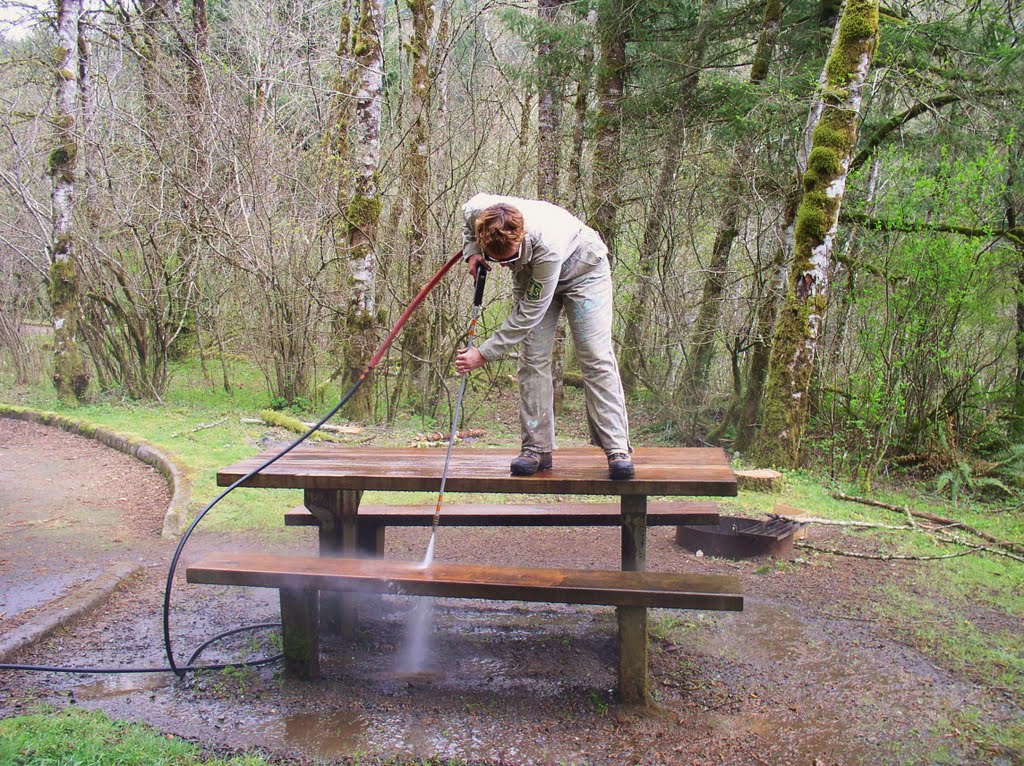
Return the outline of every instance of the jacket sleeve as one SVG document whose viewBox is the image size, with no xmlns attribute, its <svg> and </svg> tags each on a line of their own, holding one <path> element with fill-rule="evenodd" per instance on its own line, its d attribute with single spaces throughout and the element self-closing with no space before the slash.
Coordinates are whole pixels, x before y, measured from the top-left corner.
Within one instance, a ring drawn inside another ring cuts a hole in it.
<svg viewBox="0 0 1024 766">
<path fill-rule="evenodd" d="M 480 345 L 479 350 L 486 360 L 492 361 L 503 357 L 513 348 L 522 342 L 533 328 L 541 322 L 553 299 L 561 271 L 561 260 L 553 253 L 543 249 L 539 242 L 535 247 L 535 257 L 531 278 L 513 310 L 498 330 L 487 340 Z"/>
</svg>

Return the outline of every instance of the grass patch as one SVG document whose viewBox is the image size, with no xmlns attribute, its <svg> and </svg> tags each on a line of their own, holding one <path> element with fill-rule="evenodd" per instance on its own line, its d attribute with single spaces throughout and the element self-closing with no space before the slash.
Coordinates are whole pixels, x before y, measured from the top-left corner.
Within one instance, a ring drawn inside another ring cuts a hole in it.
<svg viewBox="0 0 1024 766">
<path fill-rule="evenodd" d="M 157 731 L 143 724 L 115 721 L 100 711 L 91 711 L 72 706 L 59 711 L 43 706 L 29 714 L 0 720 L 0 766 L 262 766 L 309 763 L 304 759 L 299 761 L 276 757 L 271 762 L 257 754 L 237 755 L 224 758 L 206 754 L 195 744 Z M 463 761 L 438 758 L 423 759 L 374 756 L 363 758 L 357 756 L 344 761 L 354 766 L 464 766 Z"/>
<path fill-rule="evenodd" d="M 989 610 L 989 615 L 972 616 L 979 610 L 969 598 L 943 588 L 935 567 L 927 567 L 906 585 L 888 585 L 882 591 L 884 598 L 875 605 L 875 612 L 896 630 L 900 638 L 947 668 L 988 688 L 1006 693 L 1020 702 L 1024 702 L 1024 637 L 1015 619 L 999 625 L 999 612 Z"/>
<path fill-rule="evenodd" d="M 70 707 L 60 712 L 43 709 L 28 715 L 0 720 L 0 764 L 15 766 L 43 765 L 50 766 L 193 766 L 263 766 L 268 762 L 255 755 L 233 757 L 226 759 L 208 757 L 194 744 L 162 734 L 144 725 L 112 720 L 102 712 Z"/>
<path fill-rule="evenodd" d="M 1024 764 L 1024 724 L 1021 720 L 993 722 L 987 720 L 982 712 L 974 708 L 967 708 L 959 713 L 951 722 L 951 728 L 962 739 L 970 743 L 994 763 Z"/>
</svg>

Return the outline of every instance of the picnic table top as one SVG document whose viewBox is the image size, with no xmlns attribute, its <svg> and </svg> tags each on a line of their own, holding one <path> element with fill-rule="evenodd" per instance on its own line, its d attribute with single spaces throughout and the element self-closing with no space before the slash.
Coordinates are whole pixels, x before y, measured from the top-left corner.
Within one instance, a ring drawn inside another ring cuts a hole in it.
<svg viewBox="0 0 1024 766">
<path fill-rule="evenodd" d="M 603 451 L 593 447 L 558 450 L 554 455 L 554 467 L 530 477 L 510 476 L 509 463 L 519 453 L 516 449 L 454 448 L 446 488 L 447 492 L 607 495 L 728 496 L 736 495 L 736 480 L 724 451 L 717 448 L 637 448 L 633 454 L 637 477 L 627 481 L 613 481 L 607 478 L 607 464 Z M 437 491 L 445 458 L 445 449 L 350 447 L 322 444 L 308 446 L 303 444 L 245 482 L 243 486 L 254 487 L 341 490 Z M 216 476 L 219 486 L 228 486 L 275 454 L 270 450 L 220 470 Z"/>
</svg>

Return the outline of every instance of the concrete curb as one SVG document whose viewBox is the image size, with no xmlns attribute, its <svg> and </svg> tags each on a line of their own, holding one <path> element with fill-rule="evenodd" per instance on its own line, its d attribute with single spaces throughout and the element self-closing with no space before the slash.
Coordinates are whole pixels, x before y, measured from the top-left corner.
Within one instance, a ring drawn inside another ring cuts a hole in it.
<svg viewBox="0 0 1024 766">
<path fill-rule="evenodd" d="M 27 646 L 44 638 L 61 626 L 95 608 L 107 599 L 116 588 L 141 569 L 142 565 L 132 562 L 118 562 L 90 581 L 73 588 L 63 596 L 40 607 L 36 616 L 18 628 L 0 638 L 0 662 L 5 662 L 12 656 Z"/>
<path fill-rule="evenodd" d="M 189 505 L 191 498 L 191 483 L 188 468 L 151 443 L 133 435 L 118 433 L 87 421 L 79 420 L 57 413 L 34 410 L 0 403 L 0 417 L 22 420 L 59 428 L 100 442 L 116 450 L 128 454 L 153 467 L 164 476 L 171 492 L 171 499 L 164 516 L 161 536 L 166 539 L 178 538 L 187 526 Z"/>
</svg>

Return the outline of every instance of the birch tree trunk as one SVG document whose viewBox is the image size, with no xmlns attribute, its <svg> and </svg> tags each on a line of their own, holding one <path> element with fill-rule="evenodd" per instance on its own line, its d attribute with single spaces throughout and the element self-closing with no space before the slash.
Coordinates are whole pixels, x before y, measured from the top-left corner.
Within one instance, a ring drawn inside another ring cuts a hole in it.
<svg viewBox="0 0 1024 766">
<path fill-rule="evenodd" d="M 714 342 L 721 313 L 721 302 L 732 246 L 739 232 L 741 200 L 745 183 L 744 170 L 751 153 L 749 142 L 743 141 L 737 148 L 728 175 L 724 205 L 717 229 L 692 338 L 685 377 L 685 402 L 695 410 L 699 410 L 708 389 L 708 377 L 714 353 Z M 772 59 L 782 15 L 782 0 L 767 0 L 764 19 L 749 77 L 750 84 L 757 87 L 766 79 Z"/>
<path fill-rule="evenodd" d="M 597 26 L 599 57 L 596 87 L 597 111 L 595 122 L 595 148 L 588 223 L 600 234 L 609 250 L 609 258 L 614 265 L 615 242 L 617 233 L 616 215 L 619 203 L 621 124 L 624 81 L 627 15 L 622 0 L 600 0 L 598 7 Z"/>
<path fill-rule="evenodd" d="M 804 191 L 797 213 L 794 234 L 794 254 L 785 304 L 776 326 L 766 388 L 763 421 L 751 453 L 760 464 L 791 466 L 799 465 L 801 442 L 808 418 L 809 390 L 826 303 L 828 269 L 832 255 L 849 166 L 856 148 L 863 91 L 877 45 L 879 30 L 879 0 L 847 0 L 837 24 L 836 39 L 824 68 L 822 88 L 814 109 L 821 114 L 811 136 L 811 146 L 803 179 Z"/>
<path fill-rule="evenodd" d="M 77 342 L 78 322 L 82 312 L 78 269 L 72 231 L 75 196 L 75 174 L 78 145 L 75 129 L 78 104 L 78 26 L 82 11 L 82 0 L 56 0 L 56 46 L 54 50 L 56 75 L 55 144 L 48 158 L 48 172 L 52 179 L 52 232 L 48 291 L 54 331 L 54 365 L 52 380 L 60 399 L 82 401 L 91 379 Z"/>
<path fill-rule="evenodd" d="M 380 159 L 383 79 L 383 9 L 381 0 L 360 0 L 351 49 L 355 52 L 357 73 L 355 112 L 353 122 L 355 140 L 352 149 L 352 189 L 347 208 L 349 281 L 350 291 L 346 304 L 343 359 L 346 369 L 346 385 L 354 384 L 368 364 L 376 346 L 376 308 L 375 303 L 376 271 L 375 254 L 381 205 L 377 179 Z M 372 418 L 374 398 L 371 383 L 366 382 L 350 402 L 351 411 L 359 420 Z"/>
<path fill-rule="evenodd" d="M 709 20 L 719 0 L 702 0 L 699 20 L 691 38 L 691 46 L 685 66 L 685 72 L 678 97 L 674 120 L 668 135 L 664 158 L 644 230 L 643 244 L 638 265 L 637 287 L 632 300 L 628 306 L 624 325 L 621 355 L 622 381 L 626 391 L 631 393 L 635 389 L 643 358 L 643 320 L 650 312 L 649 304 L 655 291 L 654 277 L 663 235 L 665 215 L 673 201 L 673 190 L 683 154 L 684 139 L 692 114 L 692 98 L 698 86 L 707 50 L 707 32 Z"/>
</svg>

